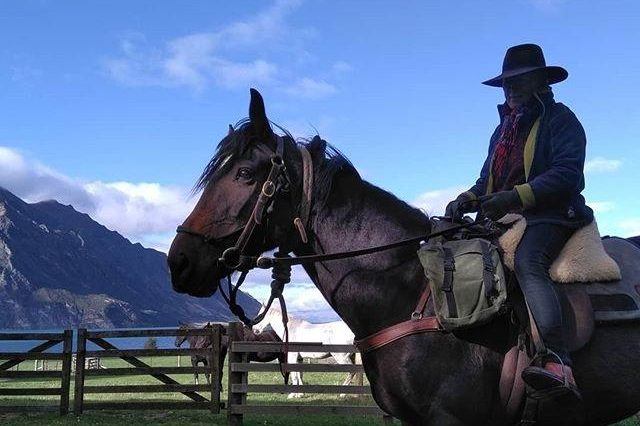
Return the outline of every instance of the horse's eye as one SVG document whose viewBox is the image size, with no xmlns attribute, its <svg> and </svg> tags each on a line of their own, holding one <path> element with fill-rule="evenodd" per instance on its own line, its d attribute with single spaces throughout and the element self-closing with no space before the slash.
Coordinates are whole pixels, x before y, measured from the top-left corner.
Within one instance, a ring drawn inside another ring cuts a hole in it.
<svg viewBox="0 0 640 426">
<path fill-rule="evenodd" d="M 251 180 L 253 177 L 253 172 L 250 168 L 242 167 L 243 168 L 239 168 L 236 175 L 236 179 Z"/>
</svg>

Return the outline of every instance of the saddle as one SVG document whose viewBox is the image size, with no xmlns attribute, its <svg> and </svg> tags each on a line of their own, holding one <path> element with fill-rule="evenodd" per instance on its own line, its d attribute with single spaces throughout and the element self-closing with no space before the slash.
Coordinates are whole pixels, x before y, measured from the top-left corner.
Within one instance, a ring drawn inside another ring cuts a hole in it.
<svg viewBox="0 0 640 426">
<path fill-rule="evenodd" d="M 590 340 L 598 324 L 632 321 L 640 319 L 640 287 L 635 279 L 640 273 L 640 246 L 625 239 L 614 237 L 604 237 L 601 241 L 602 250 L 582 250 L 582 262 L 586 262 L 588 266 L 599 265 L 600 269 L 589 267 L 577 268 L 578 263 L 571 261 L 571 250 L 576 248 L 575 241 L 570 240 L 551 270 L 552 277 L 557 281 L 556 288 L 561 297 L 565 330 L 565 338 L 570 352 L 576 352 L 582 349 Z M 501 400 L 509 417 L 515 419 L 524 400 L 525 392 L 525 385 L 521 377 L 522 370 L 530 364 L 531 347 L 523 350 L 524 345 L 520 344 L 512 347 L 504 357 L 499 387 Z M 582 278 L 593 282 L 577 282 L 566 279 L 571 276 L 572 271 L 578 271 Z M 595 223 L 588 232 L 597 237 L 599 244 L 600 238 Z M 585 232 L 576 231 L 583 244 L 585 240 Z M 518 301 L 514 299 L 514 311 L 518 310 Z M 592 257 L 584 257 L 585 252 L 591 253 Z M 503 262 L 508 267 L 508 259 Z M 559 273 L 564 279 L 558 279 Z M 524 314 L 520 314 L 521 321 Z"/>
<path fill-rule="evenodd" d="M 640 316 L 640 287 L 635 277 L 640 276 L 640 246 L 625 239 L 614 237 L 601 238 L 595 224 L 576 232 L 550 270 L 561 298 L 565 328 L 564 333 L 570 352 L 578 352 L 590 341 L 597 324 L 639 320 Z M 521 371 L 528 366 L 534 353 L 530 340 L 526 343 L 521 335 L 516 344 L 507 351 L 503 363 L 499 387 L 501 400 L 509 417 L 515 419 L 524 401 L 525 385 L 521 378 Z M 489 229 L 478 226 L 451 237 L 457 239 L 482 237 L 492 240 L 502 248 L 502 261 L 507 270 L 513 270 L 513 256 L 526 227 L 526 222 L 514 220 L 517 230 L 509 234 L 510 226 L 500 226 L 496 229 Z M 528 318 L 523 297 L 517 285 L 512 285 L 508 299 L 516 318 L 521 325 L 528 325 Z M 431 223 L 439 230 L 446 229 L 447 224 L 437 220 Z"/>
</svg>

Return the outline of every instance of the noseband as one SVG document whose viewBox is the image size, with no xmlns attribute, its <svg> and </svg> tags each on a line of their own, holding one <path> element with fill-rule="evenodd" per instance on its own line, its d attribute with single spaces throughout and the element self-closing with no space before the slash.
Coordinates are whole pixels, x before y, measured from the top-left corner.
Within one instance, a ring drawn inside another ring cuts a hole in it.
<svg viewBox="0 0 640 426">
<path fill-rule="evenodd" d="M 232 286 L 230 276 L 227 276 L 228 290 L 228 297 L 223 290 L 221 282 L 219 284 L 220 291 L 232 312 L 242 320 L 246 325 L 251 326 L 260 323 L 268 311 L 274 299 L 279 298 L 286 329 L 286 308 L 282 294 L 283 286 L 290 281 L 291 271 L 291 265 L 274 265 L 272 274 L 271 295 L 263 312 L 255 318 L 251 319 L 246 316 L 243 309 L 236 301 L 237 292 L 244 281 L 249 270 L 255 267 L 255 257 L 244 255 L 247 245 L 257 228 L 265 223 L 270 212 L 269 208 L 272 204 L 276 195 L 289 190 L 291 182 L 284 161 L 284 139 L 276 134 L 276 149 L 270 159 L 271 167 L 251 214 L 234 245 L 224 250 L 218 261 L 228 269 L 242 271 L 236 284 Z M 310 216 L 311 196 L 313 177 L 313 166 L 311 156 L 307 149 L 299 144 L 303 167 L 302 180 L 303 194 L 298 210 L 298 214 L 293 221 L 293 225 L 298 232 L 303 243 L 308 243 L 308 237 L 305 229 Z M 201 238 L 204 243 L 217 246 L 219 240 L 181 225 L 177 227 L 176 233 L 182 233 Z M 281 250 L 274 255 L 279 258 L 287 258 L 289 250 Z M 239 230 L 228 235 L 236 234 Z"/>
</svg>

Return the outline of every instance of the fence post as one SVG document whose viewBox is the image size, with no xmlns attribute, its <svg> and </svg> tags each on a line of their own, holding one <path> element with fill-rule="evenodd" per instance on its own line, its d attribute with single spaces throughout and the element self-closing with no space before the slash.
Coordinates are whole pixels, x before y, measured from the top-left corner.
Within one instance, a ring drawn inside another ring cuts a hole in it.
<svg viewBox="0 0 640 426">
<path fill-rule="evenodd" d="M 64 333 L 63 349 L 62 372 L 60 406 L 60 415 L 67 415 L 69 411 L 71 365 L 72 343 L 73 334 L 72 330 L 65 330 Z"/>
<path fill-rule="evenodd" d="M 210 372 L 211 398 L 210 397 L 211 405 L 210 411 L 214 414 L 218 414 L 220 411 L 220 375 L 222 366 L 220 366 L 221 325 L 215 324 L 209 333 L 212 344 L 211 345 L 210 366 L 209 364 Z"/>
<path fill-rule="evenodd" d="M 74 395 L 74 414 L 79 415 L 83 413 L 84 385 L 85 361 L 86 355 L 86 339 L 87 329 L 83 328 L 78 329 L 76 363 Z"/>
<path fill-rule="evenodd" d="M 228 332 L 228 395 L 227 412 L 228 426 L 241 426 L 243 423 L 243 415 L 240 413 L 233 413 L 233 406 L 240 405 L 244 402 L 243 394 L 235 393 L 232 390 L 234 384 L 242 384 L 243 380 L 244 380 L 242 372 L 232 372 L 232 363 L 242 362 L 242 354 L 233 351 L 233 342 L 239 340 L 241 335 L 242 324 L 238 322 L 229 323 Z"/>
</svg>

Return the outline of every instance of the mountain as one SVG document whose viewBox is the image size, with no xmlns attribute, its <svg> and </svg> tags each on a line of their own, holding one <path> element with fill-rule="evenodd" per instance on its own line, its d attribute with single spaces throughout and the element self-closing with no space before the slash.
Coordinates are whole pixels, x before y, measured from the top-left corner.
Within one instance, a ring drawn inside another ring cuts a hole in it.
<svg viewBox="0 0 640 426">
<path fill-rule="evenodd" d="M 28 204 L 0 186 L 0 328 L 20 328 L 43 329 L 81 326 L 91 328 L 135 327 L 148 326 L 175 326 L 180 322 L 226 321 L 234 318 L 219 293 L 208 299 L 198 299 L 172 291 L 165 254 L 130 241 L 96 222 L 87 215 L 54 201 Z M 260 303 L 246 294 L 239 294 L 239 301 L 249 313 L 256 313 Z"/>
</svg>

